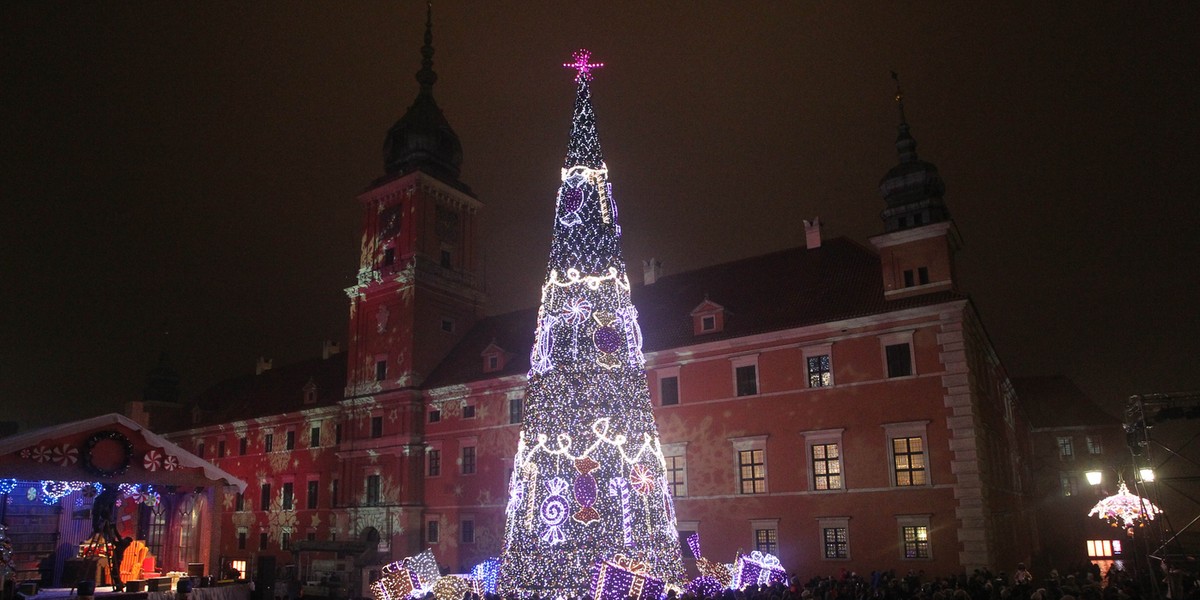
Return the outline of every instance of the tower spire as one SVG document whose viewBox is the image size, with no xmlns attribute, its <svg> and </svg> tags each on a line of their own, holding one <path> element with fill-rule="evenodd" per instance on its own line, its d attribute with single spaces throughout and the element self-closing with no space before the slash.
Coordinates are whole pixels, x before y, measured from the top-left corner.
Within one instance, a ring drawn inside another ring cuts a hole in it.
<svg viewBox="0 0 1200 600">
<path fill-rule="evenodd" d="M 424 37 L 424 44 L 421 49 L 422 60 L 421 63 L 421 68 L 416 74 L 416 79 L 420 84 L 420 90 L 422 94 L 431 94 L 433 85 L 437 80 L 437 74 L 433 70 L 433 59 L 434 49 L 432 45 L 432 0 L 427 1 L 427 16 Z"/>
<path fill-rule="evenodd" d="M 896 231 L 949 220 L 949 213 L 942 199 L 945 188 L 935 165 L 919 159 L 916 151 L 917 143 L 911 135 L 904 108 L 904 94 L 900 84 L 898 72 L 890 71 L 896 87 L 895 99 L 900 120 L 895 144 L 900 162 L 889 171 L 880 182 L 879 188 L 888 206 L 882 214 L 886 232 Z"/>
<path fill-rule="evenodd" d="M 898 138 L 897 136 L 896 146 L 901 162 L 910 162 L 918 159 L 916 151 L 917 144 L 915 140 L 911 135 L 909 126 L 907 122 L 904 109 L 903 92 L 900 83 L 897 71 L 891 71 L 891 77 L 895 82 L 896 90 L 895 99 L 898 109 L 899 115 Z"/>
</svg>

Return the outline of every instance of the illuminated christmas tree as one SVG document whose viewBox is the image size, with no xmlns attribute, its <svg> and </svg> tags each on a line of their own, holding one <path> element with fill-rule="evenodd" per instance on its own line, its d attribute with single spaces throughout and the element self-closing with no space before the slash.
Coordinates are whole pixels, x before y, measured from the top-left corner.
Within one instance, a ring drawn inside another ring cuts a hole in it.
<svg viewBox="0 0 1200 600">
<path fill-rule="evenodd" d="M 499 585 L 503 592 L 546 597 L 587 595 L 595 562 L 620 555 L 648 563 L 651 576 L 679 585 L 683 575 L 672 497 L 664 476 L 665 466 L 646 381 L 640 329 L 621 252 L 617 210 L 597 134 L 589 86 L 594 65 L 587 50 L 579 50 L 567 66 L 578 71 L 572 130 L 557 197 L 554 232 L 531 358 L 523 426 L 514 462 L 506 515 L 506 534 Z"/>
</svg>

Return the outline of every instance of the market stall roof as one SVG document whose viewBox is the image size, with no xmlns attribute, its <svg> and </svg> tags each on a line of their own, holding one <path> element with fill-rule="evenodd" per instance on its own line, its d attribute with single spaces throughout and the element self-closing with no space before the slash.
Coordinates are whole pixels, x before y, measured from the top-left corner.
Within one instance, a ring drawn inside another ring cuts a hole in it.
<svg viewBox="0 0 1200 600">
<path fill-rule="evenodd" d="M 58 425 L 0 439 L 0 477 L 27 480 L 89 481 L 150 484 L 156 486 L 205 487 L 220 485 L 235 486 L 243 493 L 247 486 L 245 482 L 145 428 L 123 415 L 112 413 L 87 419 Z"/>
</svg>

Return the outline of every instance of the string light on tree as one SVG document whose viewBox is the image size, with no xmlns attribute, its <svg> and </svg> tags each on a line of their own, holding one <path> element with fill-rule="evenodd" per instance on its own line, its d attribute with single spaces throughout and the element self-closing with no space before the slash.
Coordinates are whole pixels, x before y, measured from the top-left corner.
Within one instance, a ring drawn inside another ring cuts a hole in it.
<svg viewBox="0 0 1200 600">
<path fill-rule="evenodd" d="M 589 595 L 595 570 L 607 563 L 615 578 L 625 563 L 645 570 L 629 580 L 679 586 L 683 575 L 670 488 L 665 481 L 666 465 L 651 408 L 641 348 L 642 339 L 621 249 L 617 210 L 601 148 L 589 91 L 593 73 L 604 64 L 592 61 L 589 51 L 580 50 L 563 66 L 575 70 L 576 93 L 571 133 L 557 197 L 552 240 L 533 345 L 523 424 L 513 465 L 499 584 L 500 592 L 519 596 L 568 597 Z"/>
</svg>

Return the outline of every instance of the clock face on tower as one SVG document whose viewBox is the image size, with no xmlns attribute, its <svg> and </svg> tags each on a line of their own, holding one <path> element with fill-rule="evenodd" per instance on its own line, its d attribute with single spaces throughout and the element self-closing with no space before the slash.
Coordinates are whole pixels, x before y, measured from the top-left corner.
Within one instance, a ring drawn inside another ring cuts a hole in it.
<svg viewBox="0 0 1200 600">
<path fill-rule="evenodd" d="M 381 241 L 389 239 L 399 234 L 401 222 L 401 213 L 402 205 L 396 204 L 383 210 L 380 215 L 378 231 L 378 239 Z"/>
</svg>

